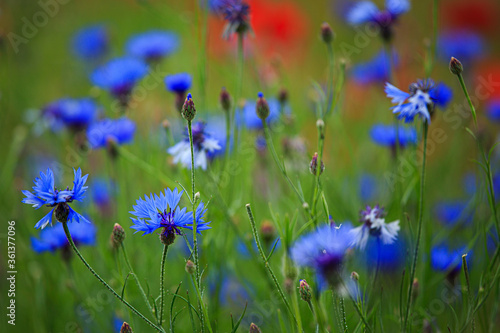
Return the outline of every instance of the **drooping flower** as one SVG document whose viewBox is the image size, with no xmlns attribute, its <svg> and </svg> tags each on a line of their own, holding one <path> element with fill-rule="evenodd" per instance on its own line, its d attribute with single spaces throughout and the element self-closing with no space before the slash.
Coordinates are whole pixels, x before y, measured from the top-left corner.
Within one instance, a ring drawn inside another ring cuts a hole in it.
<svg viewBox="0 0 500 333">
<path fill-rule="evenodd" d="M 472 208 L 467 201 L 463 200 L 456 200 L 454 201 L 442 201 L 437 203 L 434 207 L 434 213 L 437 219 L 445 225 L 448 226 L 453 226 L 457 224 L 462 222 L 468 224 L 472 222 L 473 214 Z"/>
<path fill-rule="evenodd" d="M 158 195 L 156 194 L 145 195 L 144 199 L 139 198 L 133 208 L 134 210 L 129 212 L 136 217 L 131 217 L 133 224 L 131 228 L 136 230 L 136 232 L 143 231 L 143 235 L 150 234 L 159 228 L 163 228 L 161 235 L 164 239 L 169 240 L 171 245 L 176 235 L 181 235 L 181 228 L 193 230 L 193 212 L 187 212 L 187 208 L 180 208 L 179 204 L 183 191 L 179 192 L 176 187 L 174 190 L 166 189 Z M 209 222 L 204 222 L 204 215 L 207 211 L 201 201 L 196 210 L 197 232 L 210 229 Z"/>
<path fill-rule="evenodd" d="M 133 58 L 123 57 L 113 59 L 102 66 L 93 71 L 91 75 L 91 80 L 93 84 L 108 91 L 113 96 L 119 100 L 123 105 L 127 105 L 131 93 L 134 87 L 148 72 L 148 66 L 143 61 Z"/>
<path fill-rule="evenodd" d="M 48 251 L 53 252 L 59 249 L 65 249 L 69 248 L 69 243 L 65 234 L 62 224 L 56 224 L 55 226 L 43 229 L 40 233 L 39 238 L 31 237 L 31 244 L 32 248 L 35 252 L 40 253 Z M 73 240 L 76 245 L 95 245 L 96 237 L 96 228 L 93 223 L 87 224 L 72 223 L 67 225 Z"/>
<path fill-rule="evenodd" d="M 360 84 L 365 85 L 378 82 L 386 82 L 390 77 L 391 65 L 391 61 L 388 56 L 386 51 L 382 50 L 377 55 L 367 62 L 358 64 L 354 66 L 351 70 L 351 76 L 356 83 Z M 394 66 L 398 66 L 398 60 L 395 53 L 393 55 L 394 62 Z"/>
<path fill-rule="evenodd" d="M 486 108 L 486 112 L 489 119 L 496 122 L 500 122 L 500 98 L 495 98 L 488 102 Z"/>
<path fill-rule="evenodd" d="M 96 60 L 101 58 L 108 52 L 109 36 L 107 28 L 103 25 L 93 25 L 81 29 L 74 34 L 72 41 L 72 47 L 74 52 L 80 59 L 88 61 L 89 60 Z"/>
<path fill-rule="evenodd" d="M 44 228 L 48 223 L 52 224 L 52 216 L 55 210 L 57 220 L 61 222 L 80 222 L 80 220 L 90 223 L 87 219 L 72 209 L 68 204 L 76 200 L 81 202 L 85 198 L 84 193 L 88 187 L 84 185 L 89 175 L 82 176 L 81 168 L 74 171 L 73 189 L 58 190 L 54 184 L 54 174 L 49 167 L 46 173 L 40 172 L 40 177 L 35 178 L 34 183 L 33 192 L 26 190 L 21 191 L 27 197 L 22 200 L 23 203 L 29 204 L 38 209 L 45 205 L 52 208 L 51 211 L 35 224 L 35 228 Z"/>
<path fill-rule="evenodd" d="M 416 130 L 412 127 L 408 127 L 398 126 L 398 134 L 396 137 L 396 126 L 392 125 L 376 124 L 371 128 L 370 133 L 372 140 L 377 144 L 381 146 L 387 146 L 385 147 L 395 148 L 396 146 L 397 138 L 401 149 L 409 145 L 413 145 L 417 143 L 417 134 Z"/>
<path fill-rule="evenodd" d="M 400 229 L 399 220 L 389 223 L 385 223 L 385 210 L 377 205 L 373 207 L 366 206 L 366 210 L 361 210 L 360 215 L 361 217 L 360 222 L 364 223 L 361 226 L 354 228 L 350 231 L 352 237 L 352 241 L 351 245 L 357 247 L 362 250 L 364 250 L 366 246 L 370 236 L 375 237 L 381 240 L 383 244 L 392 244 L 396 239 Z"/>
<path fill-rule="evenodd" d="M 207 169 L 209 159 L 213 154 L 221 149 L 219 141 L 214 138 L 207 132 L 205 123 L 201 122 L 197 122 L 192 125 L 193 146 L 194 160 L 194 168 L 202 167 L 203 171 Z M 168 153 L 174 156 L 174 163 L 179 163 L 189 169 L 191 168 L 191 154 L 189 137 L 187 128 L 186 128 L 183 139 L 175 145 L 167 149 Z"/>
<path fill-rule="evenodd" d="M 346 253 L 352 242 L 351 228 L 347 225 L 343 225 L 337 227 L 327 224 L 320 227 L 316 230 L 308 234 L 302 236 L 295 242 L 291 248 L 290 253 L 292 259 L 299 267 L 307 267 L 315 269 L 322 279 L 328 281 L 331 286 L 335 286 L 339 281 Z"/>
<path fill-rule="evenodd" d="M 399 105 L 392 107 L 394 113 L 399 113 L 398 119 L 405 119 L 406 122 L 413 122 L 415 116 L 418 115 L 426 120 L 430 124 L 432 115 L 436 106 L 443 108 L 448 104 L 452 97 L 452 90 L 442 83 L 436 85 L 433 80 L 429 79 L 421 80 L 409 85 L 409 93 L 403 91 L 386 82 L 385 91 L 388 97 L 392 99 L 392 103 Z"/>
<path fill-rule="evenodd" d="M 410 4 L 408 0 L 385 0 L 385 9 L 381 10 L 371 1 L 361 1 L 354 4 L 347 13 L 347 20 L 349 24 L 356 25 L 371 23 L 377 25 L 381 30 L 381 35 L 383 39 L 388 40 L 392 37 L 392 27 L 399 17 L 401 15 L 410 10 Z"/>
<path fill-rule="evenodd" d="M 439 46 L 438 51 L 441 59 L 448 62 L 451 57 L 459 59 L 465 65 L 474 63 L 473 61 L 481 57 L 484 53 L 485 49 L 484 42 L 481 36 L 473 31 L 465 30 L 457 30 L 453 29 L 440 34 L 438 41 Z"/>
<path fill-rule="evenodd" d="M 229 39 L 234 33 L 243 34 L 247 32 L 251 28 L 249 18 L 250 11 L 250 7 L 246 1 L 240 0 L 221 0 L 216 2 L 216 11 L 222 15 L 227 23 L 224 29 L 223 36 L 225 39 Z"/>
<path fill-rule="evenodd" d="M 63 98 L 46 105 L 42 110 L 42 117 L 48 121 L 53 129 L 57 129 L 61 126 L 65 126 L 76 131 L 81 130 L 85 128 L 94 121 L 99 111 L 99 107 L 92 99 L 88 98 L 75 99 L 69 98 Z"/>
<path fill-rule="evenodd" d="M 152 30 L 132 36 L 127 42 L 126 47 L 127 53 L 135 57 L 144 59 L 144 60 L 149 62 L 162 60 L 161 59 L 168 56 L 177 50 L 179 46 L 179 39 L 178 35 L 170 31 L 158 30 Z"/>
<path fill-rule="evenodd" d="M 238 109 L 236 112 L 236 121 L 238 125 L 245 125 L 249 129 L 262 129 L 263 127 L 262 120 L 258 117 L 256 112 L 257 102 L 252 100 L 246 101 L 242 109 Z M 269 115 L 266 119 L 267 124 L 269 125 L 279 120 L 280 116 L 280 104 L 278 100 L 274 98 L 268 98 L 267 103 L 270 111 Z M 284 113 L 289 114 L 290 110 L 288 106 L 285 107 Z"/>
<path fill-rule="evenodd" d="M 133 139 L 136 127 L 135 123 L 129 119 L 124 117 L 117 119 L 104 119 L 92 124 L 87 130 L 87 139 L 93 149 L 106 147 L 110 140 L 119 145 L 129 143 Z"/>
</svg>

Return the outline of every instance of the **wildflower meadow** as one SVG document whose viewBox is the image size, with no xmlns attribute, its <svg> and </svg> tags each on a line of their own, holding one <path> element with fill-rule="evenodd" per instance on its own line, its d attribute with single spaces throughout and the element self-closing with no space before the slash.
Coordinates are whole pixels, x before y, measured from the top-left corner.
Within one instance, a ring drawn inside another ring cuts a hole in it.
<svg viewBox="0 0 500 333">
<path fill-rule="evenodd" d="M 23 1 L 7 0 L 0 4 L 1 207 L 0 240 L 0 332 L 72 333 L 81 332 L 293 332 L 499 332 L 500 323 L 500 45 L 500 2 L 493 0 L 358 0 L 231 0 Z"/>
</svg>

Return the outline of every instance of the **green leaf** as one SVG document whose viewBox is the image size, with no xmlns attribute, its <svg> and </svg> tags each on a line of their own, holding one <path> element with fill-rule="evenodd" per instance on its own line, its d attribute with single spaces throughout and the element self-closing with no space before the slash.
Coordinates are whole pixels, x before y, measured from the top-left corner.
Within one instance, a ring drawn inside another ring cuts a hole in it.
<svg viewBox="0 0 500 333">
<path fill-rule="evenodd" d="M 238 328 L 239 327 L 242 320 L 246 312 L 247 307 L 248 303 L 246 303 L 243 312 L 240 317 L 235 326 L 233 326 L 233 328 L 231 332 L 234 333 L 235 333 Z M 232 316 L 231 317 L 232 319 Z"/>
<path fill-rule="evenodd" d="M 125 279 L 124 284 L 122 288 L 121 295 L 121 299 L 125 298 L 124 297 L 124 294 L 126 286 L 128 279 L 128 278 L 131 274 L 132 273 L 128 273 Z"/>
</svg>

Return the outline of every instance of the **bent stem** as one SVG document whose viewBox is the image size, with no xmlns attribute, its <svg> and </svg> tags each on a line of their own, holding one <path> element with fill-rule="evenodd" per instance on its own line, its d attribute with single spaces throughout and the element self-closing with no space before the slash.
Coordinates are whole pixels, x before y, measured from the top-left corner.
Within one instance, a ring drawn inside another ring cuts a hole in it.
<svg viewBox="0 0 500 333">
<path fill-rule="evenodd" d="M 261 245 L 255 221 L 251 208 L 250 204 L 246 204 L 246 208 L 252 230 L 253 235 L 259 252 L 262 258 L 265 267 L 268 272 L 271 276 L 274 283 L 278 292 L 282 299 L 286 307 L 293 319 L 296 326 L 300 329 L 297 319 L 288 301 L 285 296 L 281 287 L 275 275 L 268 262 L 264 252 Z"/>
<path fill-rule="evenodd" d="M 117 298 L 124 304 L 134 313 L 156 330 L 159 332 L 165 332 L 162 328 L 156 325 L 152 322 L 136 309 L 129 303 L 122 298 L 107 282 L 103 280 L 87 262 L 81 254 L 77 248 L 72 238 L 68 227 L 66 222 L 62 222 L 64 231 L 69 243 L 73 250 L 86 267 L 105 287 Z"/>
<path fill-rule="evenodd" d="M 161 261 L 160 276 L 160 310 L 159 321 L 159 325 L 162 326 L 163 318 L 164 298 L 165 293 L 164 286 L 164 279 L 165 265 L 166 259 L 168 252 L 168 245 L 164 245 L 164 247 Z"/>
<path fill-rule="evenodd" d="M 423 158 L 421 179 L 420 188 L 419 203 L 418 224 L 417 239 L 414 252 L 412 268 L 411 269 L 410 281 L 406 311 L 403 329 L 403 332 L 406 332 L 408 323 L 408 319 L 412 301 L 413 283 L 416 271 L 417 262 L 418 256 L 418 252 L 420 243 L 422 227 L 423 214 L 424 196 L 425 174 L 426 155 L 427 145 L 428 123 L 424 119 L 423 128 L 423 134 L 424 138 L 423 149 Z"/>
</svg>

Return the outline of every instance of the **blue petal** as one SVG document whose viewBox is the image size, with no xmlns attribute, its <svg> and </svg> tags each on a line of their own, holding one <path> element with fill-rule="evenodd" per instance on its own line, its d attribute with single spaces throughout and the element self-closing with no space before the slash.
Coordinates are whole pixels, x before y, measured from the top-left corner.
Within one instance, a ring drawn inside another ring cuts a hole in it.
<svg viewBox="0 0 500 333">
<path fill-rule="evenodd" d="M 379 11 L 376 5 L 370 1 L 362 1 L 353 5 L 349 12 L 347 14 L 347 20 L 349 24 L 356 25 L 366 23 L 372 21 Z"/>
<path fill-rule="evenodd" d="M 437 106 L 442 107 L 440 108 L 445 108 L 447 105 L 451 100 L 453 96 L 453 93 L 451 89 L 443 83 L 438 83 L 434 88 L 429 91 L 430 96 Z"/>
<path fill-rule="evenodd" d="M 411 95 L 407 93 L 387 82 L 386 81 L 385 91 L 386 95 L 390 98 L 392 98 L 392 103 L 399 104 L 404 103 L 405 100 Z"/>
<path fill-rule="evenodd" d="M 408 0 L 386 0 L 385 2 L 385 6 L 388 11 L 395 17 L 396 17 L 409 11 L 410 7 L 410 4 Z"/>
<path fill-rule="evenodd" d="M 81 219 L 84 222 L 90 223 L 84 216 L 78 213 L 70 207 L 69 206 L 68 222 L 75 222 L 79 223 Z"/>
<path fill-rule="evenodd" d="M 37 209 L 41 207 L 45 204 L 45 200 L 41 199 L 36 196 L 31 192 L 26 190 L 23 190 L 22 192 L 26 197 L 27 198 L 23 198 L 22 203 L 30 204 Z"/>
<path fill-rule="evenodd" d="M 81 201 L 85 198 L 84 194 L 88 186 L 84 186 L 85 183 L 88 177 L 88 174 L 82 177 L 82 172 L 80 168 L 77 170 L 74 169 L 74 185 L 72 197 L 71 199 Z"/>
<path fill-rule="evenodd" d="M 37 223 L 35 226 L 36 229 L 43 229 L 48 223 L 52 224 L 52 217 L 54 209 L 54 207 L 52 210 L 39 221 Z"/>
</svg>

